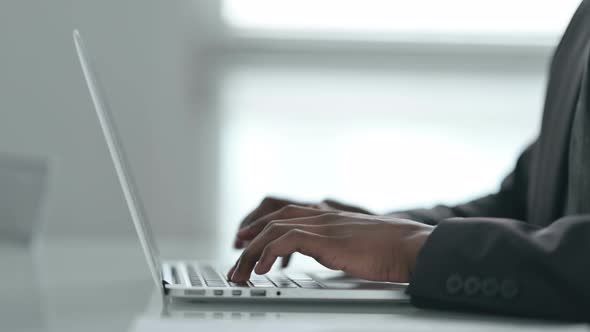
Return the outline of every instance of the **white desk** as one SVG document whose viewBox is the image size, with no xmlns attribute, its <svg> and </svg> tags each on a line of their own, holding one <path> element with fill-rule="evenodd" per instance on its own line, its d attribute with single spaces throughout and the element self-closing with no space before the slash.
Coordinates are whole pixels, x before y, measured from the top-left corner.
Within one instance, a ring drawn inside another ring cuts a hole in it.
<svg viewBox="0 0 590 332">
<path fill-rule="evenodd" d="M 206 303 L 175 304 L 163 305 L 159 296 L 153 296 L 150 309 L 133 323 L 132 331 L 139 332 L 173 331 L 177 332 L 202 331 L 230 331 L 283 332 L 288 331 L 309 332 L 366 331 L 435 331 L 464 332 L 507 331 L 589 331 L 589 326 L 581 324 L 567 324 L 537 320 L 532 320 L 483 315 L 423 310 L 407 305 L 374 304 L 370 305 L 321 305 L 299 304 L 267 305 L 237 304 L 229 305 Z"/>
<path fill-rule="evenodd" d="M 161 300 L 154 292 L 140 249 L 135 241 L 130 238 L 117 240 L 83 239 L 77 241 L 56 239 L 47 241 L 37 255 L 23 248 L 0 247 L 0 258 L 2 274 L 0 288 L 0 331 L 176 331 L 223 331 L 233 329 L 262 332 L 266 330 L 293 331 L 422 331 L 438 330 L 449 331 L 485 331 L 489 330 L 524 331 L 554 330 L 567 331 L 590 331 L 590 326 L 582 324 L 567 324 L 534 320 L 421 310 L 408 305 L 330 305 L 312 306 L 308 304 L 268 305 L 237 304 L 232 305 L 174 303 L 163 306 Z M 215 254 L 205 242 L 177 243 L 161 243 L 162 250 L 171 256 L 186 250 L 200 253 L 200 259 Z M 200 249 L 195 247 L 194 243 L 201 243 Z"/>
</svg>

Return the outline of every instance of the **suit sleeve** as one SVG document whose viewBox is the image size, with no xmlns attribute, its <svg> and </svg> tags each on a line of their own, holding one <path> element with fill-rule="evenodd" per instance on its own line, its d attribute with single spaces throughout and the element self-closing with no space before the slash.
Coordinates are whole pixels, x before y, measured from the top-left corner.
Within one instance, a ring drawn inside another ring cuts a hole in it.
<svg viewBox="0 0 590 332">
<path fill-rule="evenodd" d="M 443 205 L 439 205 L 429 209 L 417 209 L 405 211 L 399 211 L 391 214 L 401 215 L 410 219 L 432 225 L 436 225 L 439 221 L 455 217 L 483 217 L 506 218 L 522 220 L 526 220 L 526 207 L 529 169 L 531 162 L 532 155 L 537 146 L 536 142 L 528 147 L 520 156 L 517 162 L 515 169 L 504 179 L 498 192 L 466 203 L 451 207 Z"/>
<path fill-rule="evenodd" d="M 576 215 L 562 218 L 543 228 L 512 219 L 478 218 L 455 218 L 441 221 L 435 229 L 419 254 L 408 290 L 413 304 L 419 307 L 478 310 L 508 314 L 561 319 L 590 320 L 590 215 Z"/>
</svg>

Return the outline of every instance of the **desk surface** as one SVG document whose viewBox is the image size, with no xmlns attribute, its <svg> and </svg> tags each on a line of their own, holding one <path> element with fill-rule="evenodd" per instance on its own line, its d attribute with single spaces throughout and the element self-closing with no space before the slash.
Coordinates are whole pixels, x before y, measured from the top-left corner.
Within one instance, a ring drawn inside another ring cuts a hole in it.
<svg viewBox="0 0 590 332">
<path fill-rule="evenodd" d="M 177 302 L 163 304 L 162 299 L 155 293 L 138 244 L 132 239 L 103 240 L 97 239 L 83 239 L 75 240 L 53 239 L 35 249 L 0 246 L 0 261 L 4 267 L 0 290 L 0 331 L 168 331 L 172 329 L 176 332 L 218 329 L 222 331 L 240 327 L 240 331 L 270 331 L 279 328 L 283 331 L 383 331 L 387 330 L 422 331 L 435 329 L 453 331 L 471 331 L 504 330 L 533 331 L 558 329 L 562 331 L 590 331 L 590 326 L 583 324 L 568 324 L 536 320 L 423 310 L 407 305 L 325 305 L 295 304 L 273 305 L 191 303 Z M 168 241 L 160 244 L 169 258 L 186 251 L 200 253 L 200 258 L 215 257 L 216 253 L 207 248 L 215 248 L 201 241 L 186 243 Z M 200 248 L 195 248 L 194 243 L 200 243 Z"/>
</svg>

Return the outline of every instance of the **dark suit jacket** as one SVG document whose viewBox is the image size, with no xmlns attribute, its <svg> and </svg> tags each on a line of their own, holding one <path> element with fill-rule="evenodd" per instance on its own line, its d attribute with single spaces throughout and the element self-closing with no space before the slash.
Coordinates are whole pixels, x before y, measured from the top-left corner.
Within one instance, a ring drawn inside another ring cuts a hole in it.
<svg viewBox="0 0 590 332">
<path fill-rule="evenodd" d="M 588 59 L 587 49 L 590 44 L 590 0 L 585 0 L 576 13 L 554 55 L 550 70 L 542 127 L 539 137 L 520 157 L 514 170 L 504 181 L 498 193 L 455 207 L 438 206 L 432 209 L 406 211 L 413 219 L 438 225 L 419 255 L 408 291 L 415 306 L 472 309 L 503 313 L 551 318 L 590 320 L 590 215 L 563 216 L 567 177 L 568 150 L 572 117 L 578 99 L 590 108 L 590 91 L 580 91 L 580 84 Z"/>
</svg>

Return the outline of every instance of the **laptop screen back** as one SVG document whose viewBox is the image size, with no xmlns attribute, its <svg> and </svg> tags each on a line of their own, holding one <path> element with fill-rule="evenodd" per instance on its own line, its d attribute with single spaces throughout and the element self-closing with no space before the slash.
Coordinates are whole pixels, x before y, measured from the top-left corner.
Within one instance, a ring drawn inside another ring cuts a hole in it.
<svg viewBox="0 0 590 332">
<path fill-rule="evenodd" d="M 161 268 L 158 251 L 137 190 L 131 174 L 129 166 L 125 158 L 123 148 L 120 142 L 118 133 L 106 100 L 102 93 L 96 72 L 92 66 L 83 39 L 76 29 L 73 33 L 74 42 L 82 69 L 95 109 L 110 155 L 134 225 L 150 270 L 155 283 L 158 289 L 163 290 L 162 285 Z"/>
</svg>

